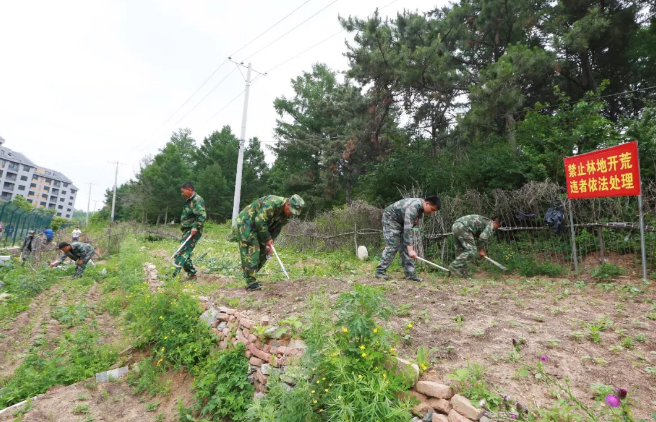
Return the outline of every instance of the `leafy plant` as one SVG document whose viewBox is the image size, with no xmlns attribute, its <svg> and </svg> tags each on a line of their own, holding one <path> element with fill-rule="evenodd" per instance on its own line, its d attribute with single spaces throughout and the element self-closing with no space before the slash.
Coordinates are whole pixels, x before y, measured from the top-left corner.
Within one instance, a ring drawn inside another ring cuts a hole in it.
<svg viewBox="0 0 656 422">
<path fill-rule="evenodd" d="M 491 410 L 497 410 L 503 401 L 503 399 L 500 395 L 493 392 L 491 387 L 484 377 L 486 370 L 482 365 L 475 363 L 468 363 L 466 367 L 458 369 L 454 372 L 446 375 L 446 379 L 452 381 L 452 387 L 461 394 L 473 401 L 485 400 Z"/>
<path fill-rule="evenodd" d="M 618 276 L 625 274 L 625 270 L 617 265 L 610 263 L 604 263 L 592 271 L 592 276 L 601 280 L 612 280 Z"/>
</svg>

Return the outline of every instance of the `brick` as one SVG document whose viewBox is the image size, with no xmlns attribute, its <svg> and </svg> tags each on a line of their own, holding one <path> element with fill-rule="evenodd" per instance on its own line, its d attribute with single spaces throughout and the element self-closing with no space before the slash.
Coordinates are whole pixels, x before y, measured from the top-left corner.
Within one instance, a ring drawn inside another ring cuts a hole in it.
<svg viewBox="0 0 656 422">
<path fill-rule="evenodd" d="M 257 349 L 253 343 L 249 343 L 247 347 L 252 353 L 254 356 L 266 362 L 270 362 L 272 356 L 268 353 L 263 351 L 264 350 Z"/>
<path fill-rule="evenodd" d="M 248 328 L 244 328 L 242 331 L 243 336 L 246 338 L 248 338 L 249 334 L 250 334 L 250 330 Z"/>
<path fill-rule="evenodd" d="M 435 410 L 446 415 L 451 411 L 452 407 L 450 402 L 444 399 L 431 398 L 427 401 L 432 407 Z"/>
<path fill-rule="evenodd" d="M 249 343 L 253 343 L 256 342 L 257 338 L 254 334 L 250 333 L 252 334 L 249 334 L 248 339 Z"/>
<path fill-rule="evenodd" d="M 231 322 L 236 320 L 236 317 L 234 315 L 230 315 L 229 317 L 229 321 Z"/>
<path fill-rule="evenodd" d="M 245 337 L 240 333 L 242 332 L 238 332 L 237 336 L 236 337 L 237 342 L 242 344 L 246 345 L 248 342 Z"/>
<path fill-rule="evenodd" d="M 211 325 L 212 328 L 215 329 L 216 329 L 221 321 L 220 322 L 217 318 L 217 320 L 213 321 Z"/>
<path fill-rule="evenodd" d="M 307 348 L 306 344 L 303 340 L 299 339 L 292 339 L 289 344 L 288 346 L 289 348 L 300 349 L 305 349 Z"/>
<path fill-rule="evenodd" d="M 413 385 L 416 384 L 419 378 L 419 366 L 410 362 L 407 360 L 397 357 L 396 360 L 396 365 L 392 368 L 387 369 L 394 369 L 397 374 L 402 374 L 409 378 L 413 381 Z"/>
<path fill-rule="evenodd" d="M 227 308 L 226 307 L 225 312 L 230 315 L 234 315 L 237 311 L 234 309 Z"/>
<path fill-rule="evenodd" d="M 259 369 L 254 373 L 255 377 L 260 383 L 265 384 L 267 383 L 267 377 L 262 373 L 260 369 Z"/>
<path fill-rule="evenodd" d="M 272 345 L 270 351 L 270 352 L 272 355 L 276 355 L 283 354 L 280 352 L 280 348 L 277 346 Z"/>
<path fill-rule="evenodd" d="M 256 357 L 251 357 L 249 361 L 250 364 L 254 366 L 260 366 L 265 363 L 260 359 Z"/>
<path fill-rule="evenodd" d="M 460 414 L 472 420 L 477 421 L 484 415 L 484 411 L 473 406 L 469 400 L 465 397 L 457 394 L 451 399 L 451 404 L 456 411 Z"/>
<path fill-rule="evenodd" d="M 435 382 L 429 381 L 419 381 L 416 385 L 416 389 L 417 391 L 430 397 L 445 399 L 451 399 L 453 396 L 453 391 L 449 386 Z"/>
<path fill-rule="evenodd" d="M 245 353 L 245 357 L 249 359 L 252 357 L 252 353 L 250 351 L 246 350 Z"/>
<path fill-rule="evenodd" d="M 253 323 L 251 320 L 244 318 L 243 317 L 240 321 L 240 325 L 245 328 L 249 329 L 253 327 Z"/>
<path fill-rule="evenodd" d="M 263 351 L 267 353 L 270 353 L 271 347 L 269 344 L 265 344 L 262 348 Z"/>
<path fill-rule="evenodd" d="M 447 418 L 448 422 L 472 422 L 472 420 L 458 413 L 456 410 L 452 409 L 449 413 Z"/>
<path fill-rule="evenodd" d="M 228 336 L 230 332 L 229 327 L 228 329 L 227 327 L 223 329 L 223 334 L 224 336 Z"/>
<path fill-rule="evenodd" d="M 217 319 L 221 321 L 228 321 L 229 319 L 229 315 L 226 313 L 220 313 L 217 315 Z"/>
<path fill-rule="evenodd" d="M 415 415 L 423 418 L 426 413 L 433 410 L 431 406 L 426 402 L 421 402 L 421 403 L 413 407 L 412 412 Z"/>
<path fill-rule="evenodd" d="M 270 320 L 268 316 L 262 316 L 260 320 L 260 324 L 263 326 L 268 326 L 270 322 Z"/>
<path fill-rule="evenodd" d="M 449 422 L 447 416 L 441 414 L 435 413 L 434 413 L 432 417 L 432 422 Z"/>
</svg>

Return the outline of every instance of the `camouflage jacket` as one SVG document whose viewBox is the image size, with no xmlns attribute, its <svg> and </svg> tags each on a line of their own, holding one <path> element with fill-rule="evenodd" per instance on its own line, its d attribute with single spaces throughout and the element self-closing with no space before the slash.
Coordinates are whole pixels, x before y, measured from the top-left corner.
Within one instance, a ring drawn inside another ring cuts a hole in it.
<svg viewBox="0 0 656 422">
<path fill-rule="evenodd" d="M 287 198 L 271 195 L 260 198 L 245 208 L 240 214 L 238 218 L 238 225 L 247 224 L 246 220 L 250 220 L 251 229 L 256 232 L 260 242 L 264 243 L 271 239 L 275 239 L 280 233 L 283 227 L 289 222 L 289 218 L 284 212 L 284 208 Z"/>
<path fill-rule="evenodd" d="M 412 234 L 412 229 L 417 223 L 419 218 L 423 217 L 423 206 L 424 200 L 420 198 L 406 198 L 392 204 L 385 208 L 384 217 L 389 220 L 395 222 L 398 226 L 403 228 L 403 241 L 406 246 L 412 245 L 413 241 Z"/>
<path fill-rule="evenodd" d="M 202 231 L 204 223 L 207 219 L 204 199 L 195 192 L 192 197 L 186 200 L 182 211 L 180 223 L 182 231 L 185 232 L 195 228 L 199 231 Z"/>
<path fill-rule="evenodd" d="M 481 246 L 485 245 L 494 233 L 494 222 L 488 218 L 478 215 L 467 215 L 469 216 L 464 216 L 456 220 L 455 224 L 460 224 L 467 230 L 471 231 L 477 241 L 477 245 Z"/>
<path fill-rule="evenodd" d="M 81 242 L 73 242 L 69 245 L 71 246 L 71 250 L 67 252 L 60 258 L 60 262 L 63 263 L 67 257 L 76 262 L 81 259 L 85 264 L 90 260 L 91 260 L 95 252 L 95 250 L 93 246 L 89 244 Z"/>
<path fill-rule="evenodd" d="M 27 235 L 23 240 L 22 246 L 21 247 L 21 251 L 34 251 L 36 248 L 36 244 L 37 240 L 36 236 L 32 236 L 34 237 Z"/>
</svg>

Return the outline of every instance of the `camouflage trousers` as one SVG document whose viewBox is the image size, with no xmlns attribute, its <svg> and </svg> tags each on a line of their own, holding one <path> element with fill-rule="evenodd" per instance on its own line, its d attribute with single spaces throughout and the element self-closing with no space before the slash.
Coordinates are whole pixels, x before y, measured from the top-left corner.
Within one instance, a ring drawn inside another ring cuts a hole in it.
<svg viewBox="0 0 656 422">
<path fill-rule="evenodd" d="M 22 252 L 21 256 L 22 260 L 22 264 L 25 265 L 25 262 L 29 260 L 31 258 L 29 257 L 34 257 L 34 252 L 32 251 L 26 250 Z"/>
<path fill-rule="evenodd" d="M 405 277 L 411 277 L 416 275 L 415 263 L 413 259 L 409 257 L 407 247 L 403 241 L 403 229 L 397 222 L 388 219 L 384 216 L 382 221 L 383 231 L 383 235 L 385 242 L 385 247 L 382 253 L 381 259 L 376 269 L 376 274 L 383 275 L 392 263 L 398 250 Z"/>
<path fill-rule="evenodd" d="M 175 265 L 175 269 L 173 273 L 174 277 L 178 275 L 181 269 L 184 269 L 188 275 L 195 275 L 197 271 L 193 265 L 191 256 L 198 241 L 201 239 L 202 234 L 199 230 L 178 252 L 174 259 Z M 190 229 L 184 233 L 180 242 L 181 244 L 190 236 L 191 232 Z"/>
<path fill-rule="evenodd" d="M 460 223 L 454 223 L 452 228 L 456 249 L 456 259 L 449 265 L 459 270 L 466 275 L 468 270 L 467 262 L 472 262 L 476 260 L 478 256 L 478 248 L 473 233 L 464 225 Z"/>
<path fill-rule="evenodd" d="M 242 269 L 245 281 L 249 285 L 257 281 L 255 276 L 267 261 L 267 257 L 265 243 L 259 241 L 258 233 L 254 231 L 250 218 L 246 217 L 238 219 L 238 225 L 239 247 Z"/>
<path fill-rule="evenodd" d="M 86 268 L 87 263 L 82 263 L 84 264 L 76 264 L 76 270 L 74 274 L 73 278 L 77 278 L 81 277 L 84 272 Z"/>
</svg>

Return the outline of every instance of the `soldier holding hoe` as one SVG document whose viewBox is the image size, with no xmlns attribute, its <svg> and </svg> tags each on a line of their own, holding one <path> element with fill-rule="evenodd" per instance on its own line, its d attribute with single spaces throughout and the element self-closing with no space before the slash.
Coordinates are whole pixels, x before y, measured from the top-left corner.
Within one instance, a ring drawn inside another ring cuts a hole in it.
<svg viewBox="0 0 656 422">
<path fill-rule="evenodd" d="M 237 219 L 237 228 L 239 240 L 240 254 L 243 272 L 247 285 L 247 290 L 261 290 L 262 286 L 257 281 L 254 275 L 266 264 L 267 256 L 271 254 L 274 242 L 281 230 L 288 222 L 291 216 L 300 214 L 305 204 L 302 198 L 298 195 L 293 195 L 289 198 L 285 198 L 271 195 L 260 198 L 242 210 Z"/>
<path fill-rule="evenodd" d="M 424 199 L 418 198 L 407 198 L 396 202 L 386 208 L 384 212 L 382 222 L 385 247 L 375 274 L 376 278 L 389 279 L 386 273 L 398 250 L 406 279 L 421 282 L 416 273 L 414 260 L 418 257 L 412 244 L 412 229 L 417 223 L 419 218 L 424 214 L 431 214 L 441 209 L 441 201 L 439 197 L 432 195 Z"/>
<path fill-rule="evenodd" d="M 465 278 L 469 278 L 467 262 L 475 260 L 477 254 L 482 257 L 486 256 L 484 248 L 496 229 L 500 227 L 499 217 L 488 218 L 478 215 L 469 215 L 457 219 L 453 225 L 452 230 L 456 246 L 456 259 L 449 265 L 449 269 L 458 276 Z"/>
<path fill-rule="evenodd" d="M 198 241 L 202 235 L 203 226 L 207 218 L 204 199 L 196 193 L 192 183 L 186 182 L 181 185 L 181 193 L 186 199 L 181 216 L 180 227 L 183 234 L 181 241 L 181 247 L 174 257 L 175 269 L 173 273 L 174 277 L 178 275 L 182 268 L 188 275 L 188 279 L 192 280 L 196 278 L 197 271 L 193 265 L 191 255 Z"/>
<path fill-rule="evenodd" d="M 76 270 L 73 278 L 77 278 L 81 277 L 86 268 L 87 263 L 90 261 L 95 253 L 95 250 L 93 246 L 89 244 L 81 242 L 73 242 L 70 244 L 66 242 L 61 242 L 58 246 L 58 248 L 65 253 L 60 259 L 55 261 L 50 264 L 50 268 L 63 264 L 67 257 L 76 263 Z"/>
</svg>

